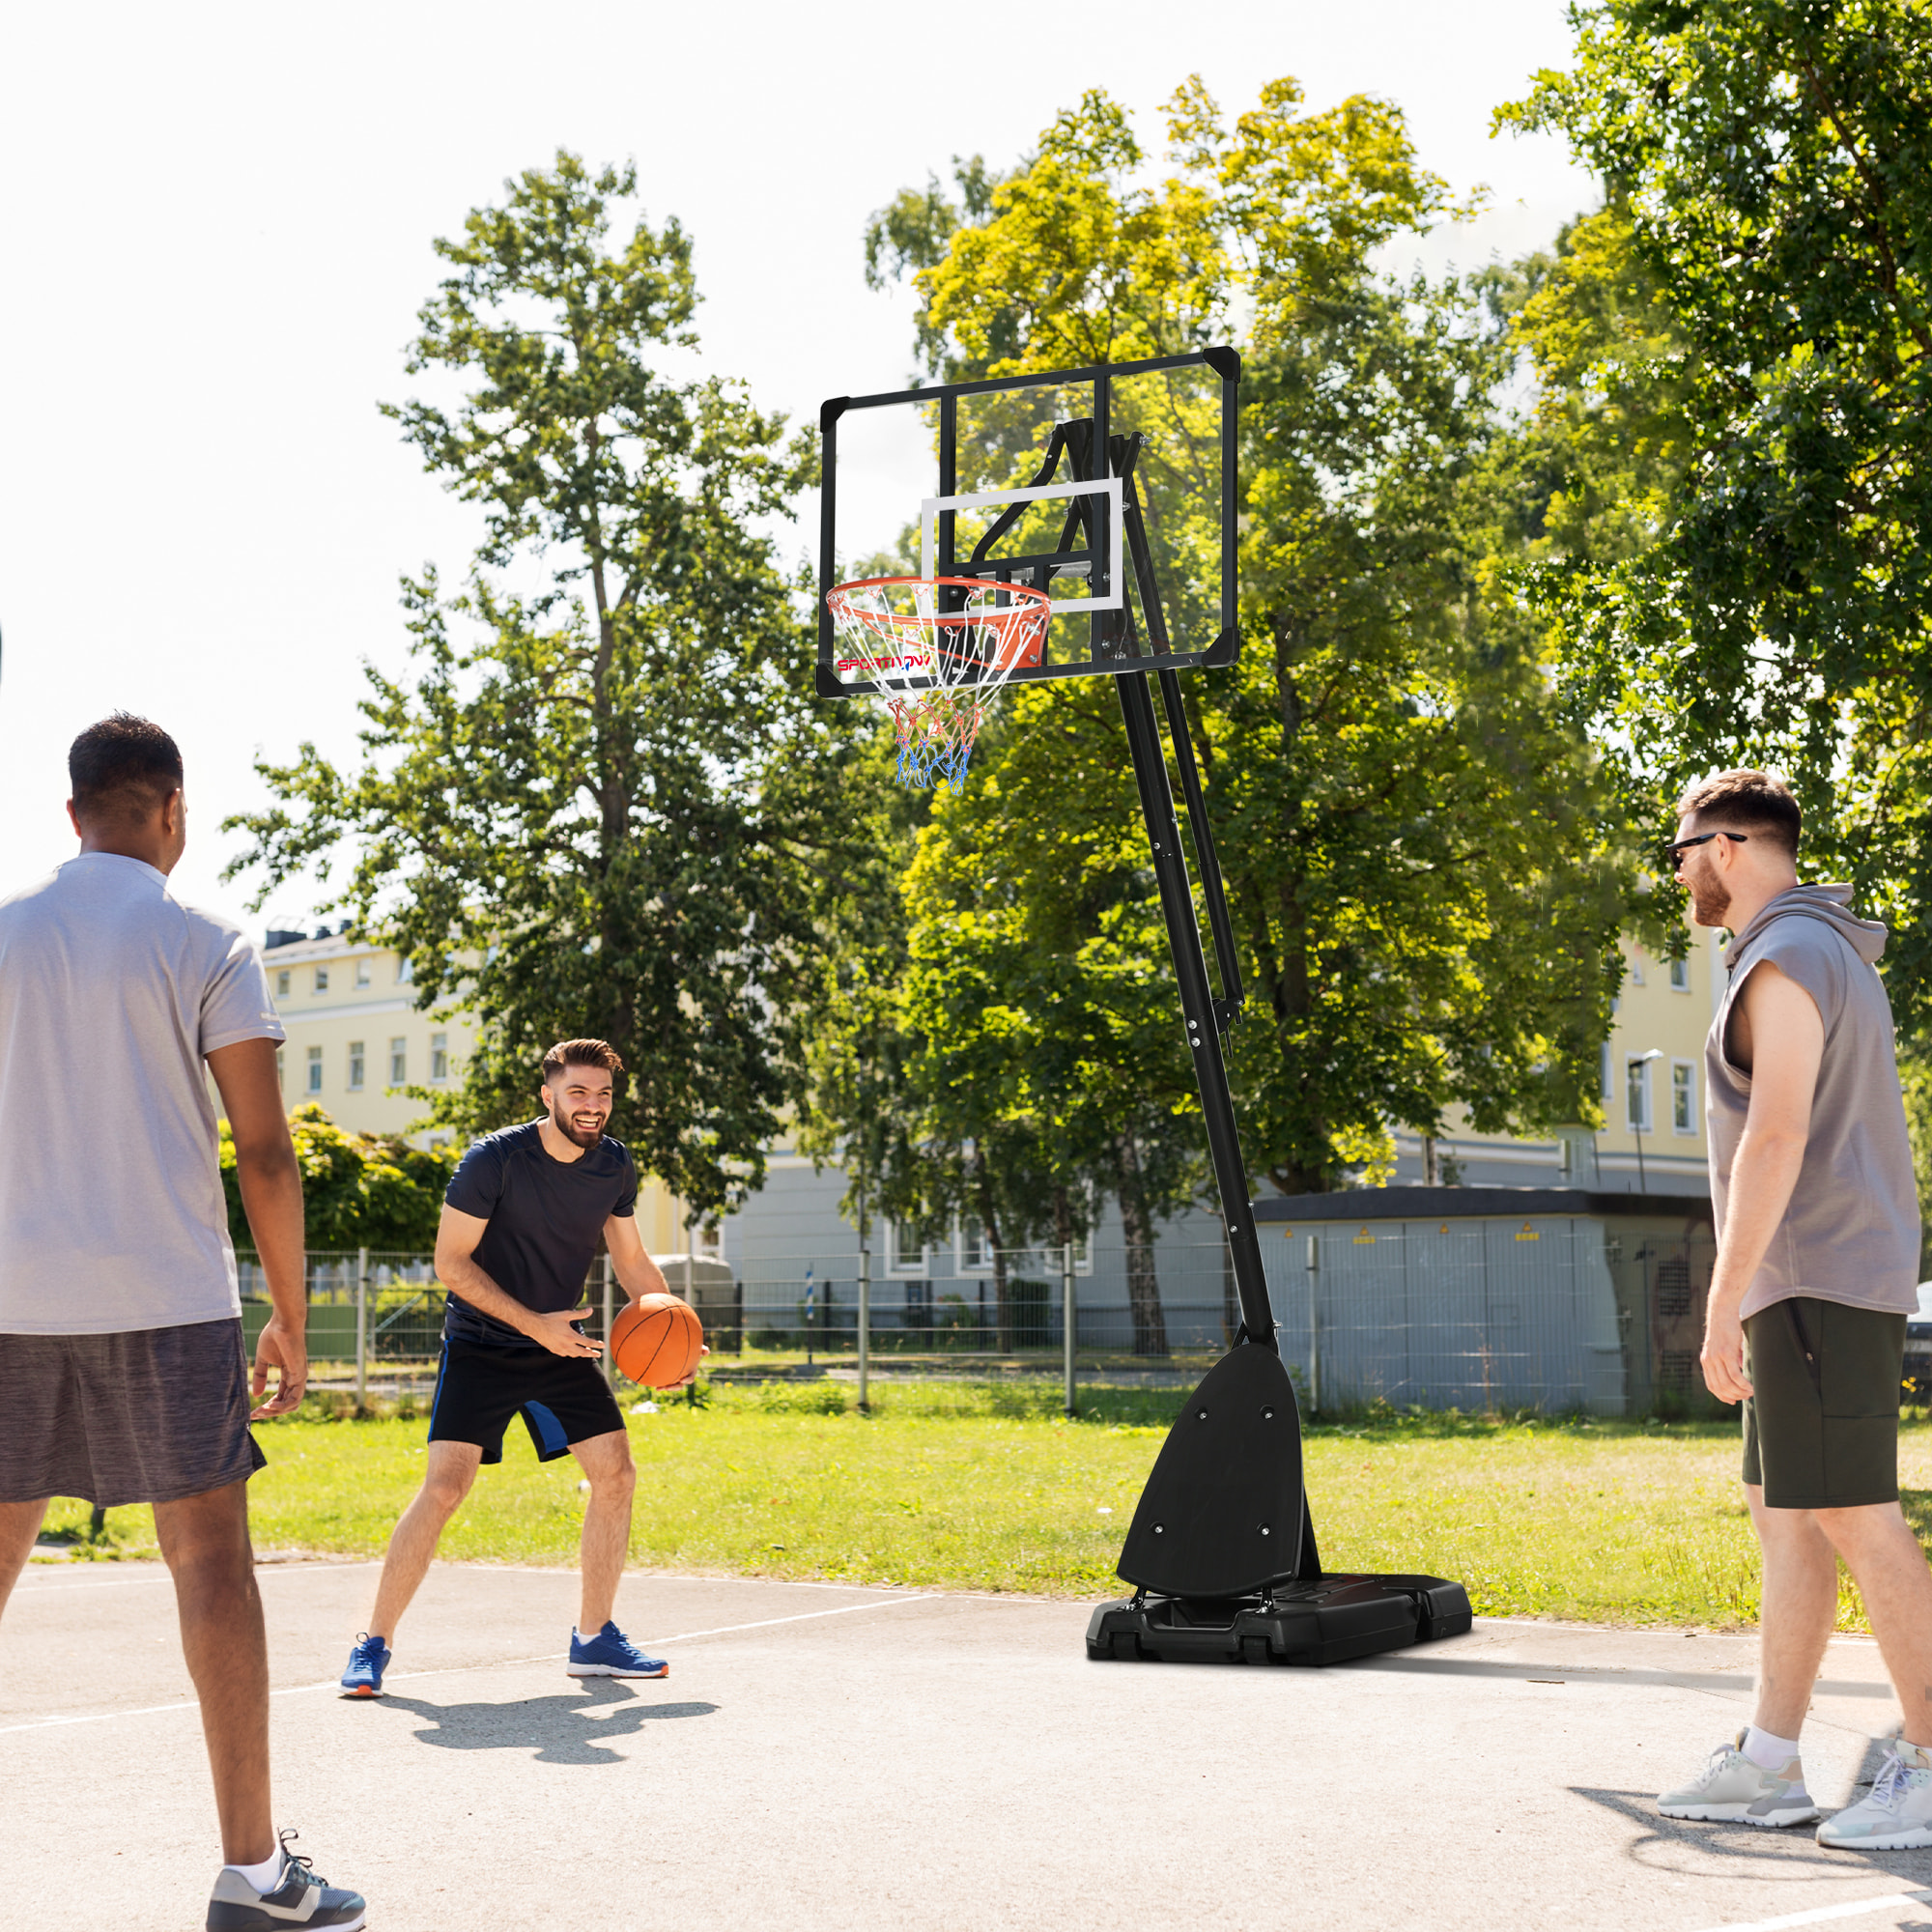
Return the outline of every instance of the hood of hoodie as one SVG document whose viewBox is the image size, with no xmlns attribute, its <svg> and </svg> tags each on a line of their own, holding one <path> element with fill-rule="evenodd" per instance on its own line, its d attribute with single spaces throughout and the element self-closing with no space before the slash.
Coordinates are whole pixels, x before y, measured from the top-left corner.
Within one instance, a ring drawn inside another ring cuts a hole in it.
<svg viewBox="0 0 1932 1932">
<path fill-rule="evenodd" d="M 1773 922 L 1783 917 L 1805 917 L 1821 920 L 1838 931 L 1865 963 L 1875 963 L 1882 954 L 1889 930 L 1883 923 L 1858 917 L 1848 909 L 1854 891 L 1849 882 L 1796 886 L 1782 893 L 1767 904 L 1726 949 L 1724 956 L 1727 972 L 1733 969 L 1746 954 L 1752 941 Z"/>
</svg>

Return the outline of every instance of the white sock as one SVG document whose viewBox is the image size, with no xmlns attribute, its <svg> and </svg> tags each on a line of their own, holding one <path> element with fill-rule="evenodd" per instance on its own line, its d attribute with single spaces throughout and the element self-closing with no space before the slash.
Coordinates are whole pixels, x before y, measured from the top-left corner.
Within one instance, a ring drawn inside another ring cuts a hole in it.
<svg viewBox="0 0 1932 1932">
<path fill-rule="evenodd" d="M 1747 1758 L 1761 1769 L 1775 1771 L 1781 1770 L 1786 1763 L 1800 1753 L 1799 1740 L 1774 1736 L 1753 1724 L 1747 1730 L 1741 1749 Z"/>
<path fill-rule="evenodd" d="M 258 1893 L 265 1893 L 275 1889 L 280 1877 L 283 1861 L 282 1851 L 278 1848 L 270 1858 L 257 1864 L 231 1863 L 230 1867 L 242 1875 Z"/>
</svg>

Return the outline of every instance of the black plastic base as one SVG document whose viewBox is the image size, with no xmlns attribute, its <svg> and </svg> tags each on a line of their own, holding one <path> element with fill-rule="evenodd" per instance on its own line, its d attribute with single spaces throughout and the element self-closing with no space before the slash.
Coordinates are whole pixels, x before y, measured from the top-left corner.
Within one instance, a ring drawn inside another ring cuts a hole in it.
<svg viewBox="0 0 1932 1932">
<path fill-rule="evenodd" d="M 1469 1632 L 1473 1619 L 1466 1593 L 1460 1583 L 1420 1576 L 1332 1574 L 1309 1583 L 1281 1583 L 1270 1591 L 1234 1599 L 1186 1599 L 1143 1593 L 1139 1598 L 1101 1605 L 1094 1612 L 1087 1634 L 1088 1655 L 1094 1660 L 1242 1663 L 1320 1666 Z"/>
</svg>

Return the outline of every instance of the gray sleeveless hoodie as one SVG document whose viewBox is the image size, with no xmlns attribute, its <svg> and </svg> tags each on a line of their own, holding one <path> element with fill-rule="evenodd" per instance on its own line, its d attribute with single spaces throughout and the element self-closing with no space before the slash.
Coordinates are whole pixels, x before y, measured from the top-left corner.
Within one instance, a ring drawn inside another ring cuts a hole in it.
<svg viewBox="0 0 1932 1932">
<path fill-rule="evenodd" d="M 1858 1307 L 1894 1312 L 1914 1310 L 1920 1254 L 1920 1222 L 1888 997 L 1874 965 L 1889 936 L 1886 925 L 1851 914 L 1849 884 L 1797 886 L 1775 898 L 1734 938 L 1724 956 L 1729 984 L 1705 1044 L 1707 1115 L 1714 1210 L 1721 1236 L 1732 1165 L 1747 1122 L 1751 1078 L 1729 1062 L 1724 1051 L 1731 1009 L 1752 967 L 1767 958 L 1810 995 L 1824 1022 L 1825 1039 L 1805 1152 L 1789 1206 L 1741 1308 L 1746 1318 L 1785 1297 L 1807 1295 Z"/>
</svg>

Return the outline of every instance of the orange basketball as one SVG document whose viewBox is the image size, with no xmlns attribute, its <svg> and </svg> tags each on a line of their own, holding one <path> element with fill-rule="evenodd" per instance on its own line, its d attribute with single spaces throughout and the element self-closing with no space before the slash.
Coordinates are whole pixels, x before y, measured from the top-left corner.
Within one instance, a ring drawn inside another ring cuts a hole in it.
<svg viewBox="0 0 1932 1932">
<path fill-rule="evenodd" d="M 650 1293 L 631 1301 L 613 1320 L 610 1339 L 611 1353 L 619 1372 L 636 1384 L 659 1389 L 672 1387 L 684 1380 L 698 1365 L 703 1340 L 702 1327 L 695 1311 L 679 1297 L 667 1293 Z"/>
</svg>

